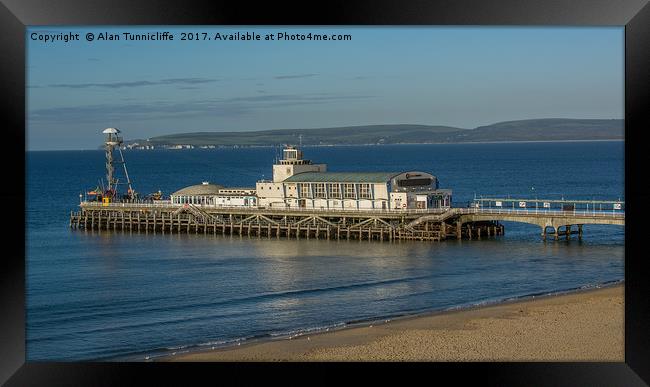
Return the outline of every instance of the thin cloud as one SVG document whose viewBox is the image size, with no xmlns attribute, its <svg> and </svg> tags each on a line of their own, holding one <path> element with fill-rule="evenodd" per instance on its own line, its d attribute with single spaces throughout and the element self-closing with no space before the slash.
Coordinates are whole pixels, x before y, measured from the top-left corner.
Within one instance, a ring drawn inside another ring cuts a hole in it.
<svg viewBox="0 0 650 387">
<path fill-rule="evenodd" d="M 319 74 L 294 74 L 292 75 L 280 75 L 272 77 L 275 79 L 291 79 L 306 78 L 316 76 Z"/>
<path fill-rule="evenodd" d="M 151 86 L 160 85 L 173 85 L 177 84 L 184 85 L 193 85 L 217 82 L 217 79 L 199 78 L 174 78 L 170 79 L 166 79 L 155 81 L 138 81 L 122 82 L 100 83 L 89 83 L 73 84 L 69 83 L 57 84 L 51 84 L 47 87 L 58 88 L 81 89 L 88 88 L 108 88 L 113 89 L 117 88 Z"/>
<path fill-rule="evenodd" d="M 218 117 L 235 117 L 250 114 L 271 108 L 280 108 L 288 106 L 311 105 L 334 103 L 339 101 L 364 99 L 376 97 L 369 95 L 328 95 L 322 94 L 262 95 L 243 97 L 204 99 L 177 103 L 167 102 L 159 102 L 73 106 L 39 109 L 29 111 L 27 117 L 29 121 L 50 124 L 54 123 L 112 121 L 117 119 L 124 120 L 148 120 L 154 118 L 170 118 L 203 116 Z"/>
</svg>

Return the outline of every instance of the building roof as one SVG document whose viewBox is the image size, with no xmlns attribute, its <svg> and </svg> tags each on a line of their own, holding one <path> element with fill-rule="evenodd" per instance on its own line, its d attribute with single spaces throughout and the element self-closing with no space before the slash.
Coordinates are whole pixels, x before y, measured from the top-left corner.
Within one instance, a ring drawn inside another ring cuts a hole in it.
<svg viewBox="0 0 650 387">
<path fill-rule="evenodd" d="M 215 195 L 219 193 L 219 190 L 224 189 L 224 187 L 220 185 L 203 182 L 204 183 L 186 187 L 179 190 L 173 193 L 171 193 L 175 196 L 180 195 Z"/>
<path fill-rule="evenodd" d="M 399 174 L 399 172 L 306 172 L 302 173 L 296 174 L 283 181 L 286 182 L 331 182 L 344 183 L 348 182 L 355 183 L 386 183 L 393 177 Z"/>
</svg>

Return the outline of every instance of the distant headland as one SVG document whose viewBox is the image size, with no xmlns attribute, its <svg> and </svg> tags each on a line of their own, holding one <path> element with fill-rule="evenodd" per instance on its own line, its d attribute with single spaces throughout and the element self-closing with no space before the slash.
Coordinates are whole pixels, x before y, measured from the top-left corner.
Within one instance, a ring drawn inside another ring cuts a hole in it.
<svg viewBox="0 0 650 387">
<path fill-rule="evenodd" d="M 124 147 L 135 149 L 172 149 L 271 146 L 285 144 L 300 144 L 308 146 L 365 145 L 489 142 L 542 141 L 599 140 L 624 140 L 624 119 L 580 119 L 550 118 L 500 122 L 471 129 L 436 125 L 393 124 L 301 129 L 280 129 L 257 131 L 231 132 L 197 132 L 173 134 L 125 141 Z"/>
</svg>

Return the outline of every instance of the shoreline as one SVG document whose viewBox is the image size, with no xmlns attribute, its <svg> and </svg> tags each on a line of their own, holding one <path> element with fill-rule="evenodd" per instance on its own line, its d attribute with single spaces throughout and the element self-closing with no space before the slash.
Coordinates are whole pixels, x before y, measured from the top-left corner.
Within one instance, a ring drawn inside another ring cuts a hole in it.
<svg viewBox="0 0 650 387">
<path fill-rule="evenodd" d="M 578 142 L 624 142 L 625 138 L 612 138 L 610 139 L 578 139 L 556 140 L 515 140 L 493 141 L 475 141 L 453 142 L 432 142 L 410 143 L 398 143 L 378 144 L 374 143 L 368 144 L 304 144 L 301 146 L 305 148 L 312 147 L 338 147 L 361 146 L 380 146 L 403 145 L 451 145 L 474 144 L 500 144 L 523 143 L 555 143 Z M 156 145 L 160 148 L 145 150 L 143 151 L 174 150 L 178 151 L 189 150 L 208 150 L 231 149 L 266 148 L 274 148 L 279 145 L 214 145 L 216 148 L 207 149 L 203 149 L 196 145 L 194 149 L 168 149 L 161 145 Z M 27 152 L 59 152 L 82 151 L 104 151 L 102 148 L 90 149 L 39 149 L 27 150 Z M 138 151 L 142 149 L 128 149 Z"/>
<path fill-rule="evenodd" d="M 281 337 L 257 339 L 231 346 L 191 351 L 157 357 L 155 361 L 403 361 L 553 361 L 561 360 L 576 361 L 624 361 L 624 281 L 587 288 L 564 291 L 450 309 L 349 324 L 343 326 Z"/>
</svg>

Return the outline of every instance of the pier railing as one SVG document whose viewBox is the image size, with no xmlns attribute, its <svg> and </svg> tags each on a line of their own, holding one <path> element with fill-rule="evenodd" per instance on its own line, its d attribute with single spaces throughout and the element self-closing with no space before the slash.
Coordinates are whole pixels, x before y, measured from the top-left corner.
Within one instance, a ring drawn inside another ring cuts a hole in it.
<svg viewBox="0 0 650 387">
<path fill-rule="evenodd" d="M 574 210 L 566 211 L 562 210 L 532 209 L 510 209 L 504 208 L 500 209 L 494 208 L 454 208 L 455 211 L 460 214 L 515 214 L 528 215 L 561 216 L 590 217 L 600 217 L 620 219 L 625 219 L 625 211 Z"/>
<path fill-rule="evenodd" d="M 569 211 L 565 210 L 537 208 L 480 208 L 418 209 L 368 209 L 346 208 L 286 208 L 227 206 L 201 205 L 191 205 L 204 210 L 234 210 L 246 212 L 258 212 L 262 209 L 264 212 L 279 213 L 287 212 L 322 213 L 338 212 L 363 214 L 367 213 L 376 214 L 400 214 L 409 215 L 420 214 L 425 215 L 446 214 L 506 214 L 529 215 L 558 216 L 592 217 L 621 219 L 625 219 L 625 212 L 618 210 L 582 210 L 574 209 Z M 93 208 L 182 208 L 185 204 L 157 203 L 114 203 L 82 202 L 82 207 Z"/>
<path fill-rule="evenodd" d="M 317 208 L 283 207 L 255 207 L 212 205 L 191 204 L 191 206 L 197 207 L 204 210 L 232 210 L 258 212 L 262 210 L 266 212 L 276 212 L 280 213 L 289 211 L 294 212 L 303 212 L 307 213 L 318 212 L 326 213 L 331 212 L 343 212 L 358 213 L 389 214 L 440 214 L 448 212 L 450 209 L 377 209 L 367 208 L 369 209 L 349 208 Z M 141 203 L 125 202 L 111 203 L 89 202 L 82 202 L 80 206 L 88 208 L 90 207 L 103 208 L 182 208 L 185 204 L 157 203 Z"/>
</svg>

